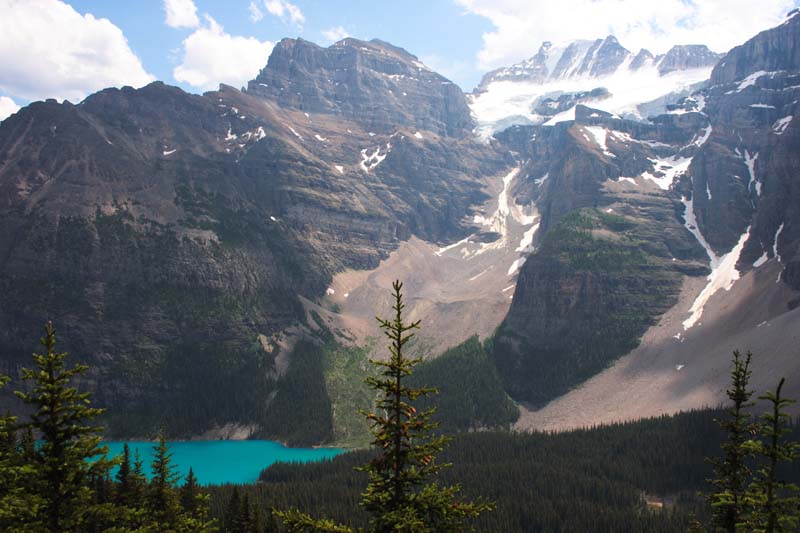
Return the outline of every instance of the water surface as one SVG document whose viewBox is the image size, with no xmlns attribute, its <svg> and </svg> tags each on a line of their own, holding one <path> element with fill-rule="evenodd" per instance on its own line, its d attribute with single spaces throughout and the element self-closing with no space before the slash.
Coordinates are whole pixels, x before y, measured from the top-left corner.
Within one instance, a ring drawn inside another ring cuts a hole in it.
<svg viewBox="0 0 800 533">
<path fill-rule="evenodd" d="M 172 463 L 183 479 L 191 466 L 200 484 L 248 483 L 256 481 L 261 470 L 278 461 L 300 463 L 318 461 L 336 456 L 345 450 L 334 448 L 288 448 L 277 442 L 261 440 L 231 441 L 226 440 L 215 441 L 188 441 L 170 442 L 169 447 L 172 457 Z M 149 478 L 154 442 L 140 442 L 129 441 L 132 460 L 135 449 L 139 451 L 146 472 Z M 124 442 L 110 441 L 103 443 L 109 447 L 109 456 L 121 455 Z"/>
</svg>

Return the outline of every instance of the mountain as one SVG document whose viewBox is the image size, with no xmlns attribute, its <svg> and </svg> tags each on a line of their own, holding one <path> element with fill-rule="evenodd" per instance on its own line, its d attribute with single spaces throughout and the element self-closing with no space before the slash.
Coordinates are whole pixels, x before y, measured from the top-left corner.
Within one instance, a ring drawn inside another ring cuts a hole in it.
<svg viewBox="0 0 800 533">
<path fill-rule="evenodd" d="M 529 61 L 488 74 L 479 90 L 469 96 L 407 52 L 383 41 L 346 39 L 326 48 L 297 38 L 278 42 L 265 68 L 242 91 L 229 87 L 197 96 L 163 84 L 100 91 L 78 104 L 36 101 L 0 123 L 0 372 L 18 377 L 45 319 L 56 322 L 65 349 L 93 368 L 85 383 L 109 411 L 110 435 L 145 437 L 164 424 L 175 437 L 263 437 L 293 443 L 358 442 L 365 430 L 355 411 L 371 403 L 366 358 L 384 355 L 374 317 L 391 311 L 387 288 L 394 279 L 404 280 L 408 316 L 423 323 L 412 349 L 426 360 L 447 354 L 419 370 L 445 392 L 442 403 L 461 429 L 506 425 L 518 415 L 508 395 L 523 409 L 516 427 L 559 429 L 717 404 L 723 398 L 731 349 L 753 349 L 759 357 L 753 385 L 763 390 L 784 372 L 794 393 L 800 389 L 800 366 L 794 357 L 800 313 L 800 234 L 796 119 L 800 70 L 796 46 L 800 20 L 794 13 L 781 26 L 763 32 L 722 57 L 699 45 L 674 47 L 664 56 L 628 51 L 614 38 L 545 45 Z M 488 400 L 458 412 L 458 404 L 477 398 Z"/>
<path fill-rule="evenodd" d="M 247 92 L 274 101 L 281 107 L 302 110 L 311 113 L 333 114 L 357 121 L 372 131 L 391 134 L 398 127 L 403 127 L 431 131 L 444 136 L 463 136 L 471 128 L 470 111 L 459 88 L 450 81 L 429 69 L 413 55 L 402 49 L 376 39 L 366 42 L 347 37 L 327 49 L 301 39 L 284 39 L 276 45 L 266 66 L 255 79 L 248 83 Z"/>
<path fill-rule="evenodd" d="M 668 112 L 642 123 L 577 105 L 574 119 L 551 126 L 514 126 L 496 136 L 519 151 L 524 179 L 517 187 L 518 201 L 533 201 L 543 217 L 533 253 L 522 266 L 511 307 L 494 340 L 494 359 L 511 395 L 533 407 L 519 423 L 525 427 L 554 428 L 591 424 L 716 404 L 724 388 L 732 349 L 753 350 L 756 355 L 754 386 L 759 390 L 774 386 L 780 374 L 797 383 L 800 369 L 793 350 L 800 324 L 800 286 L 797 281 L 800 239 L 798 134 L 795 128 L 800 86 L 795 42 L 800 34 L 800 19 L 793 12 L 783 25 L 764 32 L 731 51 L 714 67 L 707 87 L 668 105 Z"/>
<path fill-rule="evenodd" d="M 307 318 L 303 301 L 315 301 L 325 294 L 333 272 L 374 267 L 402 242 L 413 236 L 434 242 L 458 238 L 463 234 L 462 215 L 484 200 L 483 176 L 496 174 L 510 164 L 508 155 L 473 139 L 464 121 L 470 121 L 465 98 L 450 82 L 422 67 L 414 57 L 387 44 L 349 39 L 324 49 L 303 41 L 282 40 L 266 67 L 245 93 L 228 87 L 198 97 L 157 82 L 140 89 L 107 89 L 76 105 L 51 101 L 33 103 L 0 124 L 0 259 L 0 357 L 3 372 L 15 375 L 35 347 L 35 334 L 51 318 L 63 334 L 64 348 L 90 364 L 97 401 L 121 416 L 110 421 L 112 434 L 143 435 L 164 422 L 175 435 L 194 435 L 209 429 L 234 426 L 278 438 L 297 433 L 287 426 L 293 397 L 316 397 L 322 418 L 298 422 L 322 428 L 305 440 L 316 442 L 330 437 L 329 403 L 317 355 L 309 355 L 303 372 L 292 374 L 290 360 Z M 260 83 L 279 83 L 288 63 L 293 73 L 287 86 L 306 97 L 284 102 Z M 348 68 L 345 94 L 322 92 L 336 68 Z M 384 115 L 365 112 L 379 101 Z"/>
<path fill-rule="evenodd" d="M 557 44 L 545 40 L 537 54 L 526 60 L 508 67 L 496 69 L 484 75 L 475 92 L 485 92 L 492 83 L 503 81 L 545 83 L 549 81 L 594 78 L 603 78 L 618 72 L 631 72 L 648 67 L 655 67 L 662 76 L 677 70 L 684 70 L 715 66 L 724 55 L 712 52 L 704 45 L 675 45 L 666 54 L 654 56 L 647 49 L 642 49 L 635 55 L 620 44 L 616 37 L 610 35 L 605 38 L 592 41 L 580 40 Z"/>
<path fill-rule="evenodd" d="M 666 110 L 665 105 L 698 88 L 709 76 L 711 69 L 724 55 L 711 52 L 705 45 L 675 45 L 664 55 L 654 56 L 644 48 L 635 54 L 623 47 L 612 34 L 603 39 L 573 41 L 561 44 L 543 43 L 535 56 L 510 67 L 498 69 L 486 74 L 471 97 L 471 106 L 479 126 L 479 131 L 484 138 L 515 124 L 552 124 L 574 118 L 574 106 L 578 103 L 633 119 L 642 119 Z"/>
</svg>

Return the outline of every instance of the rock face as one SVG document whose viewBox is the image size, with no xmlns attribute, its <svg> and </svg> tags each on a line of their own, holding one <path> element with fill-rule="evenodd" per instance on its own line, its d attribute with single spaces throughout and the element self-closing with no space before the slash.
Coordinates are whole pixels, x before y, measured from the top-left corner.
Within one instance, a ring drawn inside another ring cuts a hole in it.
<svg viewBox="0 0 800 533">
<path fill-rule="evenodd" d="M 522 172 L 528 177 L 516 187 L 518 202 L 533 202 L 542 216 L 535 249 L 520 271 L 511 308 L 495 337 L 493 357 L 511 395 L 519 400 L 540 406 L 603 369 L 610 362 L 634 348 L 645 329 L 675 303 L 683 274 L 705 274 L 704 253 L 677 216 L 679 201 L 662 192 L 679 175 L 670 158 L 692 139 L 696 120 L 666 121 L 660 124 L 645 124 L 622 120 L 579 105 L 575 120 L 548 126 L 517 126 L 497 136 L 518 151 L 527 163 Z M 697 147 L 683 148 L 683 156 L 690 158 Z"/>
<path fill-rule="evenodd" d="M 661 313 L 676 304 L 682 276 L 709 276 L 676 314 L 681 317 L 675 342 L 714 335 L 713 326 L 704 326 L 703 317 L 739 313 L 742 330 L 763 326 L 747 322 L 747 309 L 715 309 L 715 299 L 747 272 L 762 268 L 780 271 L 784 303 L 771 307 L 768 318 L 786 317 L 797 304 L 800 250 L 799 141 L 795 127 L 800 97 L 800 65 L 795 64 L 796 43 L 800 33 L 800 18 L 793 14 L 783 25 L 762 33 L 728 53 L 715 69 L 709 87 L 682 98 L 648 123 L 625 120 L 576 104 L 574 119 L 547 126 L 516 126 L 496 135 L 528 162 L 522 171 L 529 177 L 515 188 L 520 202 L 533 201 L 542 217 L 534 251 L 521 269 L 511 308 L 495 339 L 493 356 L 512 396 L 539 406 L 568 391 L 632 349 Z M 682 68 L 713 59 L 704 48 L 683 47 L 660 59 L 660 68 Z M 800 366 L 785 369 L 786 373 L 800 375 Z"/>
<path fill-rule="evenodd" d="M 271 99 L 283 107 L 314 113 L 336 114 L 359 123 L 369 131 L 390 133 L 399 126 L 430 131 L 446 136 L 461 136 L 472 128 L 469 110 L 460 89 L 450 81 L 429 69 L 414 56 L 402 49 L 379 40 L 365 41 L 347 38 L 327 48 L 299 39 L 284 39 L 276 45 L 265 68 L 248 84 L 247 93 Z"/>
<path fill-rule="evenodd" d="M 728 58 L 718 64 L 711 75 L 711 85 L 731 83 L 744 78 L 749 74 L 760 71 L 790 71 L 797 72 L 800 68 L 800 42 L 798 42 L 798 29 L 800 10 L 795 9 L 788 14 L 787 19 L 782 25 L 762 32 L 742 45 L 731 50 Z"/>
<path fill-rule="evenodd" d="M 345 268 L 370 268 L 411 235 L 435 242 L 461 238 L 464 213 L 484 200 L 483 180 L 509 165 L 508 156 L 466 134 L 471 125 L 464 96 L 447 80 L 414 63 L 416 58 L 387 44 L 345 40 L 327 51 L 304 41 L 283 41 L 274 54 L 247 94 L 228 87 L 198 97 L 157 82 L 141 89 L 104 90 L 75 105 L 51 101 L 33 104 L 0 123 L 0 372 L 14 375 L 29 356 L 44 320 L 54 319 L 68 350 L 95 368 L 89 380 L 99 402 L 108 407 L 125 406 L 126 419 L 110 421 L 112 434 L 143 435 L 165 423 L 175 435 L 190 435 L 230 423 L 260 428 L 255 434 L 291 439 L 296 433 L 282 433 L 287 414 L 274 411 L 293 403 L 286 394 L 325 396 L 324 381 L 309 379 L 322 371 L 314 368 L 301 377 L 283 374 L 292 353 L 279 332 L 306 321 L 300 298 L 313 300 L 324 294 L 333 273 Z M 326 92 L 316 85 L 329 74 L 327 65 L 354 65 L 341 84 L 350 88 Z M 287 98 L 258 84 L 264 81 L 304 90 Z"/>
<path fill-rule="evenodd" d="M 676 71 L 692 69 L 716 65 L 724 56 L 724 54 L 718 54 L 711 51 L 704 45 L 679 45 L 671 48 L 664 56 L 657 59 L 658 68 L 659 74 L 664 75 Z"/>
<path fill-rule="evenodd" d="M 641 49 L 633 59 L 630 65 L 631 70 L 635 71 L 641 68 L 652 65 L 655 61 L 655 56 L 649 51 L 645 49 Z"/>
<path fill-rule="evenodd" d="M 621 46 L 617 40 L 613 35 L 609 35 L 603 40 L 598 40 L 590 49 L 584 58 L 580 68 L 575 74 L 579 76 L 585 76 L 598 77 L 607 75 L 616 71 L 631 54 L 628 50 Z"/>
</svg>

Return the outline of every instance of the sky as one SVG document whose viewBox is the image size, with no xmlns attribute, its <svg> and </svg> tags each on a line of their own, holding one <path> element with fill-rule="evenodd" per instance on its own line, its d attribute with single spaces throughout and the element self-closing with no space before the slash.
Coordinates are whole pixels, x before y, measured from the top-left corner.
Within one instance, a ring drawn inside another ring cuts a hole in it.
<svg viewBox="0 0 800 533">
<path fill-rule="evenodd" d="M 139 0 L 0 0 L 0 120 L 32 101 L 52 98 L 78 103 L 89 94 L 109 86 L 142 86 L 157 79 L 195 93 L 216 89 L 221 82 L 241 88 L 265 66 L 274 44 L 284 37 L 299 37 L 326 46 L 347 36 L 365 39 L 379 38 L 406 49 L 469 93 L 487 71 L 519 61 L 536 53 L 542 41 L 600 38 L 612 33 L 632 52 L 644 47 L 655 53 L 665 53 L 673 44 L 706 44 L 716 52 L 725 52 L 763 30 L 779 24 L 799 0 L 488 0 Z"/>
</svg>

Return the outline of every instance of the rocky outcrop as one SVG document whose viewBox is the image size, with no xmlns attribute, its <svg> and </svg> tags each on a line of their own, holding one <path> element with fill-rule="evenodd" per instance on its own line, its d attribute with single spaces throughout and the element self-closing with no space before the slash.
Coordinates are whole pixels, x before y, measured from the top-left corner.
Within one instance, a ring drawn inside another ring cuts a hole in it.
<svg viewBox="0 0 800 533">
<path fill-rule="evenodd" d="M 631 55 L 629 51 L 620 45 L 618 41 L 612 34 L 602 40 L 598 39 L 595 43 L 589 50 L 583 60 L 580 67 L 576 73 L 578 75 L 597 77 L 608 75 L 615 72 L 620 65 Z"/>
<path fill-rule="evenodd" d="M 326 49 L 303 39 L 283 39 L 275 47 L 265 68 L 248 84 L 247 92 L 276 102 L 282 107 L 313 113 L 334 114 L 359 123 L 368 131 L 390 133 L 399 126 L 430 131 L 447 136 L 462 136 L 471 130 L 470 113 L 461 91 L 456 85 L 427 67 L 414 56 L 402 49 L 378 40 L 366 42 L 347 37 Z"/>
<path fill-rule="evenodd" d="M 671 48 L 664 56 L 657 60 L 658 70 L 661 75 L 665 75 L 671 72 L 704 67 L 716 65 L 724 56 L 724 54 L 718 54 L 711 51 L 704 45 L 679 45 Z"/>
<path fill-rule="evenodd" d="M 789 13 L 785 22 L 779 26 L 762 32 L 742 45 L 734 48 L 729 52 L 727 57 L 718 64 L 714 69 L 711 76 L 711 84 L 715 85 L 731 83 L 744 78 L 749 74 L 759 71 L 771 72 L 778 71 L 789 71 L 796 72 L 800 71 L 800 41 L 798 37 L 798 27 L 800 23 L 800 10 L 795 9 Z"/>
</svg>

